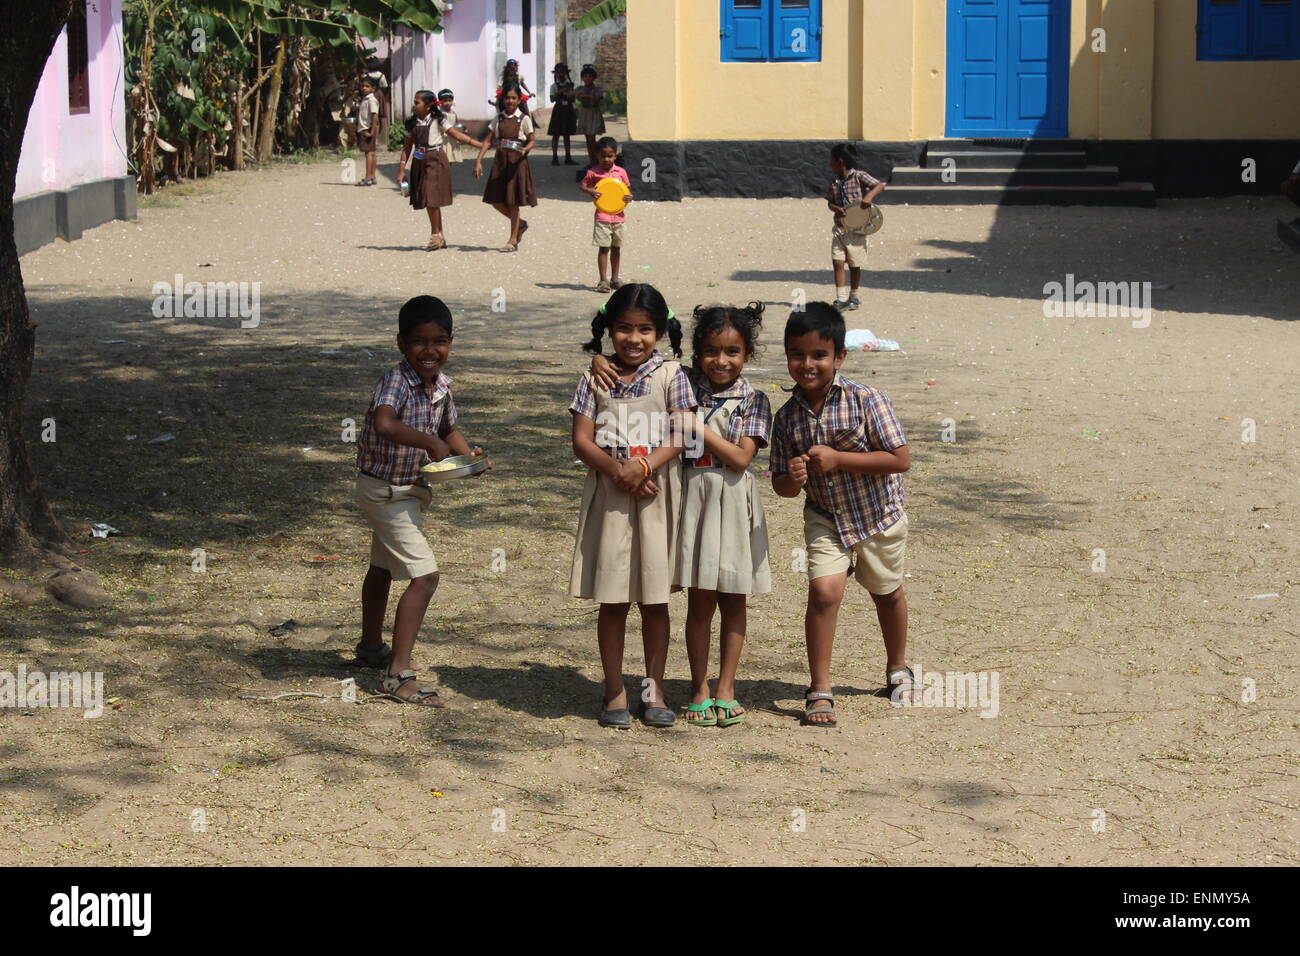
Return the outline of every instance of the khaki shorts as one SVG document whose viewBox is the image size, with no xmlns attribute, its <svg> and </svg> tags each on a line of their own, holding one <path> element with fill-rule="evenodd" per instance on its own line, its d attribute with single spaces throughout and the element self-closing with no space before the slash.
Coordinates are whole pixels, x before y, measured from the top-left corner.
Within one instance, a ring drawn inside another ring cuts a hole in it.
<svg viewBox="0 0 1300 956">
<path fill-rule="evenodd" d="M 855 577 L 862 586 L 874 595 L 888 595 L 903 584 L 904 562 L 908 523 L 906 514 L 884 530 L 856 543 L 851 549 L 844 546 L 834 521 L 810 508 L 804 508 L 804 530 L 808 559 L 808 576 L 810 580 L 847 571 L 856 564 Z"/>
<path fill-rule="evenodd" d="M 846 232 L 841 226 L 834 226 L 832 236 L 832 262 L 846 262 L 850 268 L 862 268 L 866 263 L 867 237 Z"/>
<path fill-rule="evenodd" d="M 602 248 L 611 247 L 621 247 L 624 223 L 615 223 L 596 221 L 594 225 L 593 238 L 593 244 Z"/>
<path fill-rule="evenodd" d="M 357 474 L 356 499 L 361 512 L 373 531 L 369 563 L 387 570 L 395 580 L 407 580 L 436 572 L 438 568 L 435 556 L 421 529 L 423 513 L 431 504 L 432 490 L 426 485 L 393 485 L 365 474 Z"/>
</svg>

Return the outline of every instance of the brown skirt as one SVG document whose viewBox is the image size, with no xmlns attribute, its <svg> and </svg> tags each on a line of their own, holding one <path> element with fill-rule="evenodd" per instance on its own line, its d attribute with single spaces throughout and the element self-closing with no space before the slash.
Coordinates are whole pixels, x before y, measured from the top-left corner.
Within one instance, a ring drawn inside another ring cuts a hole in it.
<svg viewBox="0 0 1300 956">
<path fill-rule="evenodd" d="M 497 151 L 484 191 L 483 199 L 485 203 L 525 206 L 537 206 L 538 202 L 526 156 L 514 150 L 501 149 Z"/>
<path fill-rule="evenodd" d="M 445 152 L 440 148 L 426 154 L 425 162 L 414 165 L 411 171 L 409 200 L 413 208 L 418 209 L 446 207 L 453 203 L 452 173 L 450 164 Z"/>
</svg>

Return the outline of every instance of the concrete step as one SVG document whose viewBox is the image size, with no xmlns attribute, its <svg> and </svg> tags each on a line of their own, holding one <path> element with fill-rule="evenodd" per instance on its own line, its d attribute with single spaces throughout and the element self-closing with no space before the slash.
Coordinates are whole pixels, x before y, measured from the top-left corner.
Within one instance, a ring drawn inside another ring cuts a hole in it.
<svg viewBox="0 0 1300 956">
<path fill-rule="evenodd" d="M 995 169 L 1018 168 L 1076 168 L 1088 166 L 1086 152 L 1082 150 L 1020 150 L 998 149 L 964 150 L 936 149 L 931 147 L 923 158 L 926 168 L 942 168 L 944 159 L 951 159 L 958 170 L 966 168 L 988 168 Z"/>
<path fill-rule="evenodd" d="M 1009 150 L 1038 152 L 1043 151 L 1077 151 L 1081 149 L 1081 141 L 1066 139 L 1030 139 L 997 138 L 993 139 L 939 139 L 929 141 L 929 148 L 945 152 L 973 152 Z"/>
<path fill-rule="evenodd" d="M 1006 186 L 949 184 L 941 186 L 890 186 L 885 193 L 889 205 L 912 204 L 961 206 L 966 205 L 1078 205 L 1155 207 L 1155 189 L 1151 183 L 1120 182 L 1114 185 L 1080 186 Z"/>
<path fill-rule="evenodd" d="M 959 164 L 954 171 L 955 181 L 944 182 L 945 169 L 928 167 L 894 167 L 890 186 L 932 186 L 946 188 L 963 185 L 1015 186 L 1020 185 L 1035 186 L 1095 186 L 1116 185 L 1120 182 L 1118 166 L 1097 166 L 1077 168 L 1044 167 L 987 169 L 981 168 L 962 168 Z"/>
<path fill-rule="evenodd" d="M 1291 222 L 1279 219 L 1277 223 L 1277 231 L 1280 238 L 1296 252 L 1300 252 L 1300 217 Z"/>
</svg>

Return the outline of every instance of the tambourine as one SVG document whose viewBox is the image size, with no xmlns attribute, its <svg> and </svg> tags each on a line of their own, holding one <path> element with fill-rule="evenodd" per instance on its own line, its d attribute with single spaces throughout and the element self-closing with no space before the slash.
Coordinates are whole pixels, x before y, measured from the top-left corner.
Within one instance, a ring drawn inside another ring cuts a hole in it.
<svg viewBox="0 0 1300 956">
<path fill-rule="evenodd" d="M 864 210 L 860 203 L 855 203 L 846 210 L 843 216 L 842 224 L 845 231 L 858 235 L 869 236 L 879 231 L 883 226 L 883 213 L 878 206 L 874 205 Z"/>
</svg>

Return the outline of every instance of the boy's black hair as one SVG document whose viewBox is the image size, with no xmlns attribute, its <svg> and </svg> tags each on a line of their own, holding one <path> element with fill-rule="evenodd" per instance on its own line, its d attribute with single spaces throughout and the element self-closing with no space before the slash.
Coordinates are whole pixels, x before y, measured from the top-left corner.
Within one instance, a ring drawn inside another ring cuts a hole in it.
<svg viewBox="0 0 1300 956">
<path fill-rule="evenodd" d="M 827 302 L 809 302 L 802 311 L 792 311 L 785 326 L 783 342 L 788 345 L 790 339 L 813 333 L 832 342 L 836 353 L 845 350 L 845 324 L 842 314 Z"/>
<path fill-rule="evenodd" d="M 692 333 L 693 360 L 698 363 L 706 339 L 711 335 L 729 328 L 734 328 L 741 336 L 745 350 L 744 356 L 747 361 L 758 351 L 758 336 L 761 326 L 764 307 L 761 302 L 754 301 L 745 307 L 718 306 L 706 307 L 698 304 L 694 311 L 694 323 Z"/>
<path fill-rule="evenodd" d="M 598 78 L 598 72 L 593 64 L 588 63 L 583 65 L 580 74 L 580 78 L 585 76 L 589 73 Z"/>
<path fill-rule="evenodd" d="M 399 310 L 399 338 L 406 339 L 413 330 L 426 323 L 434 323 L 447 332 L 449 336 L 453 334 L 453 319 L 450 310 L 442 300 L 430 295 L 421 295 L 409 299 Z"/>
<path fill-rule="evenodd" d="M 592 339 L 582 346 L 584 350 L 597 354 L 602 352 L 602 340 L 616 319 L 629 309 L 642 309 L 652 317 L 658 337 L 668 333 L 674 356 L 681 358 L 682 328 L 677 319 L 673 317 L 661 293 L 651 285 L 640 283 L 629 283 L 622 286 L 613 294 L 591 322 Z"/>
<path fill-rule="evenodd" d="M 849 169 L 853 169 L 857 167 L 857 156 L 854 147 L 848 143 L 841 143 L 832 147 L 831 154 L 832 158 L 840 161 Z"/>
<path fill-rule="evenodd" d="M 444 98 L 455 98 L 454 93 L 450 88 L 445 88 L 437 92 L 437 98 L 440 100 Z"/>
<path fill-rule="evenodd" d="M 361 86 L 369 85 L 375 89 L 379 89 L 379 85 L 377 80 L 369 75 L 366 75 L 361 78 L 360 83 Z"/>
<path fill-rule="evenodd" d="M 617 158 L 619 151 L 617 141 L 612 137 L 608 136 L 604 136 L 597 141 L 597 153 L 607 148 L 613 149 Z"/>
</svg>

